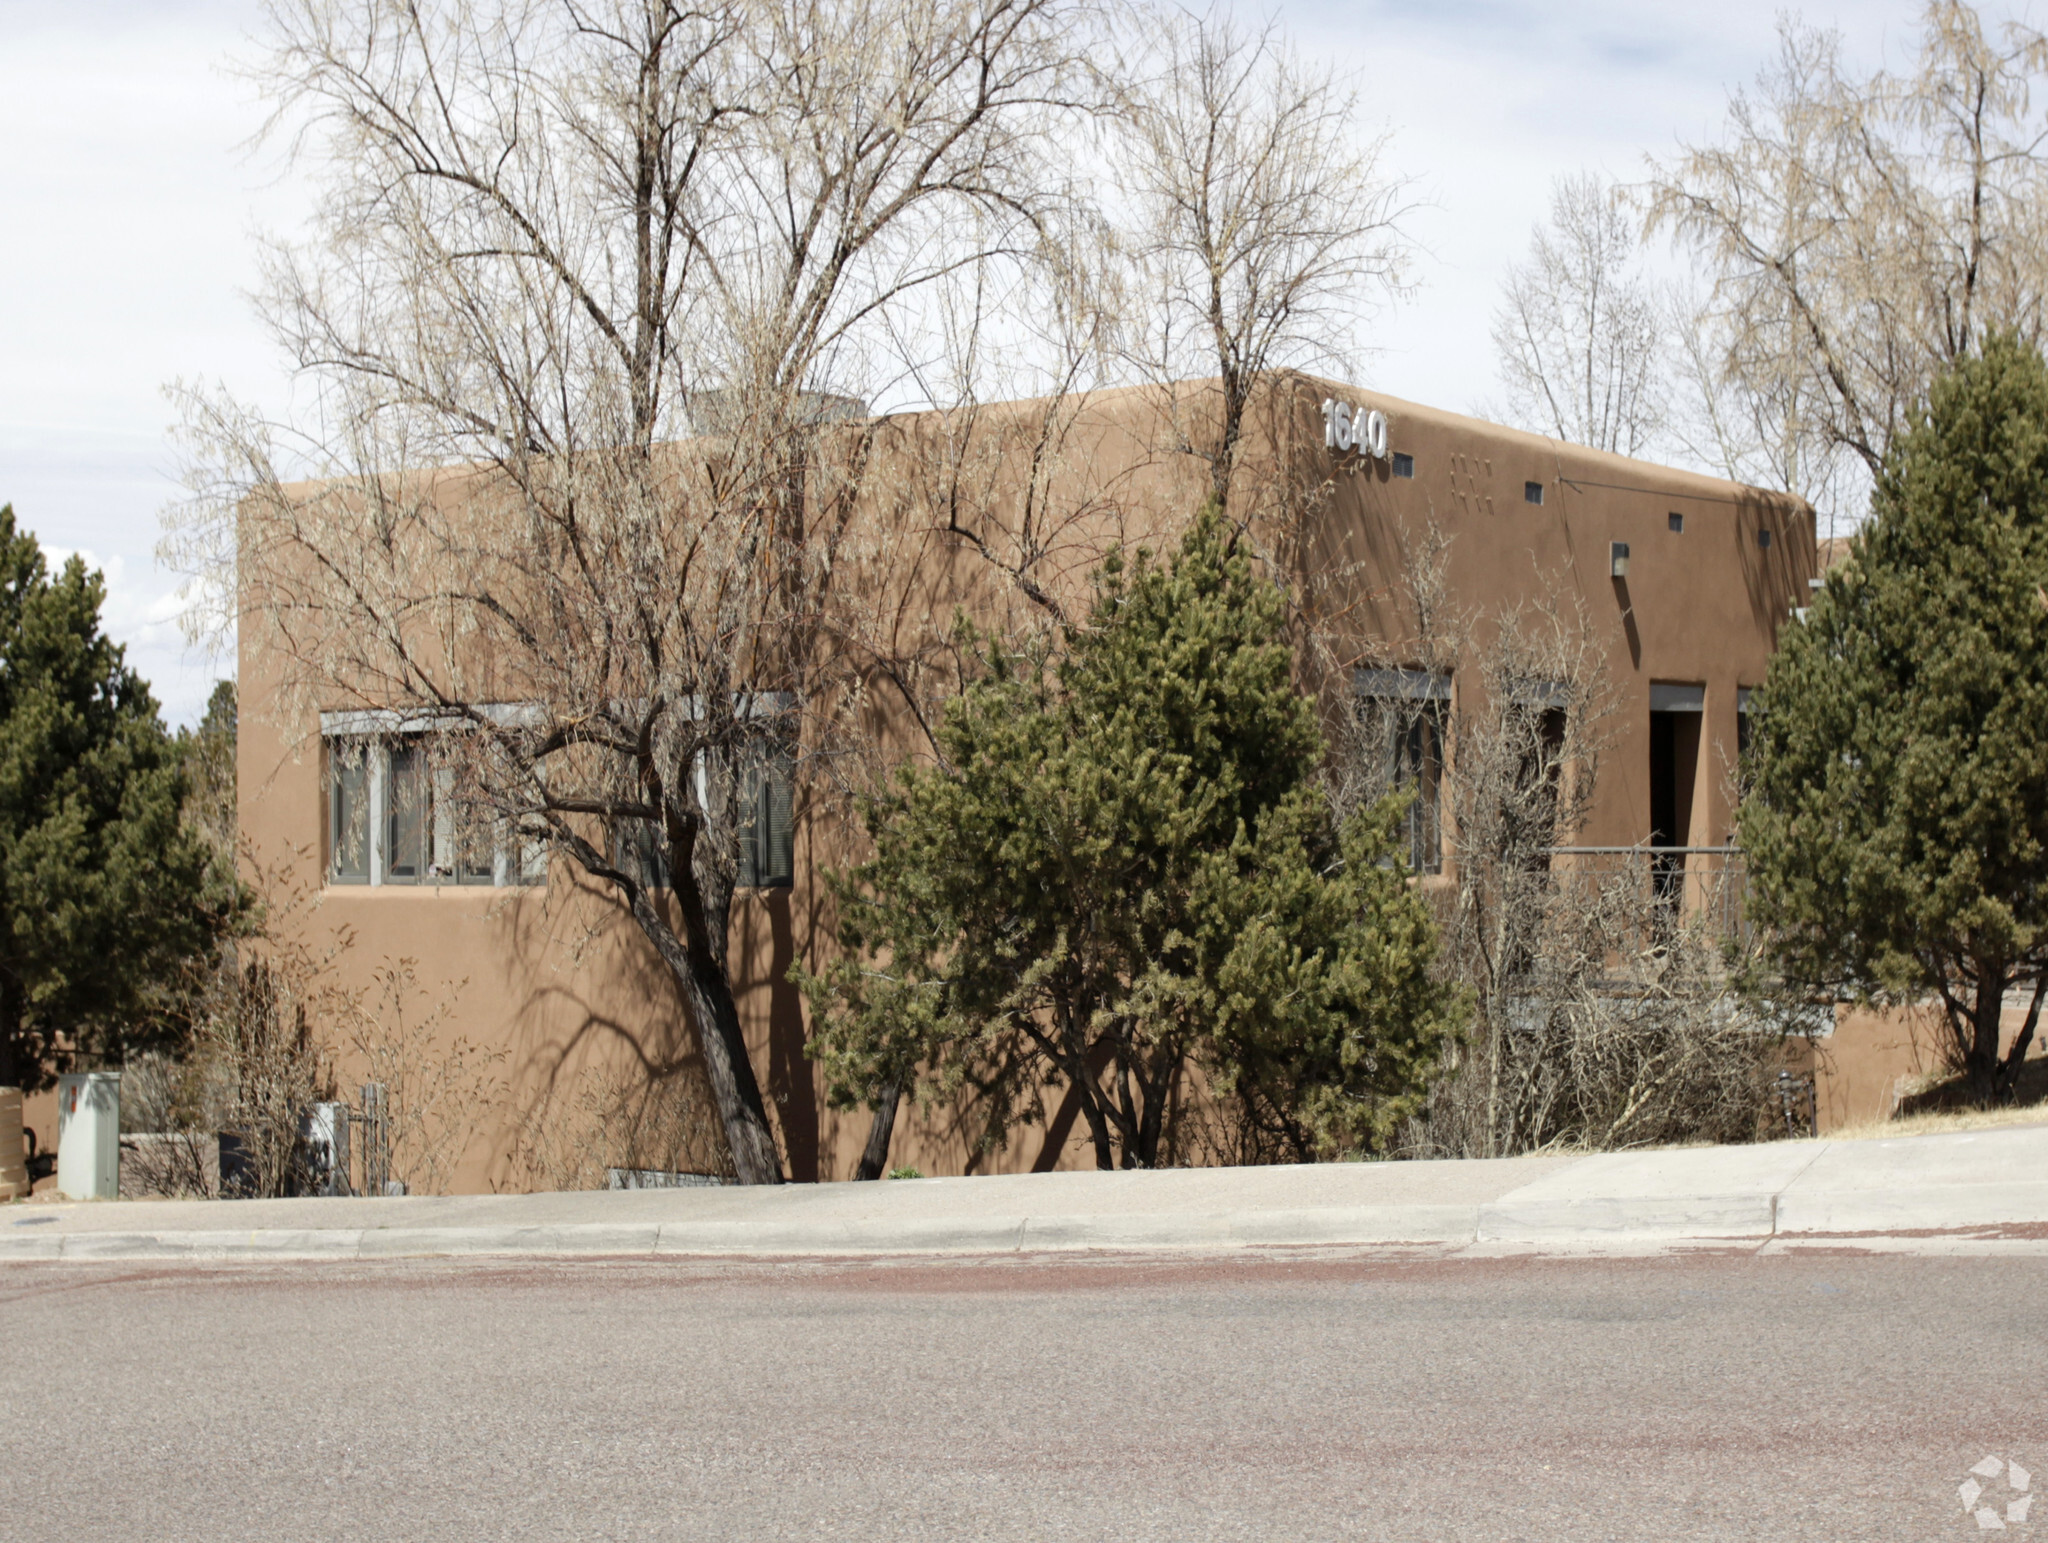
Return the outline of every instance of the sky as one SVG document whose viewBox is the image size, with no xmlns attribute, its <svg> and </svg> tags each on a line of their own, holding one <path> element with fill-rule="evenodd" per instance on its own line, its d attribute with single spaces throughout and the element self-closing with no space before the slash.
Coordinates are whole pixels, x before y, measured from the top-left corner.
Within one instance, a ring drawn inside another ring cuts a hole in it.
<svg viewBox="0 0 2048 1543">
<path fill-rule="evenodd" d="M 187 647 L 178 628 L 181 578 L 154 561 L 162 511 L 182 495 L 165 386 L 176 379 L 219 383 L 257 403 L 280 404 L 290 384 L 248 307 L 259 233 L 292 233 L 310 203 L 303 185 L 273 152 L 249 145 L 263 121 L 262 103 L 227 67 L 262 25 L 257 0 L 0 0 L 0 497 L 53 554 L 81 553 L 108 578 L 105 624 L 155 690 L 170 723 L 196 722 L 214 680 L 234 664 Z M 1589 168 L 1627 182 L 1642 176 L 1646 157 L 1718 137 L 1730 91 L 1748 82 L 1773 53 L 1780 0 L 1691 0 L 1285 0 L 1272 13 L 1301 46 L 1353 75 L 1366 131 L 1391 130 L 1387 167 L 1412 180 L 1415 293 L 1374 321 L 1359 384 L 1441 407 L 1468 411 L 1496 392 L 1489 322 L 1502 272 L 1524 251 L 1556 177 Z M 1815 3 L 1797 14 L 1840 31 L 1854 66 L 1905 63 L 1921 6 L 1908 0 Z"/>
</svg>

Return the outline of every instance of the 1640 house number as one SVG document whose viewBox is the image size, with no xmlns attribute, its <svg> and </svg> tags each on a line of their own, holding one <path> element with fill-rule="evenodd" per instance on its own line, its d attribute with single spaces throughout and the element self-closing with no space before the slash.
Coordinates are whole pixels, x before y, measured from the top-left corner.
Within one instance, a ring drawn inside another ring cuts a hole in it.
<svg viewBox="0 0 2048 1543">
<path fill-rule="evenodd" d="M 1353 450 L 1376 459 L 1386 459 L 1388 452 L 1388 422 L 1382 411 L 1366 409 L 1326 398 L 1322 404 L 1328 447 L 1340 452 Z"/>
</svg>

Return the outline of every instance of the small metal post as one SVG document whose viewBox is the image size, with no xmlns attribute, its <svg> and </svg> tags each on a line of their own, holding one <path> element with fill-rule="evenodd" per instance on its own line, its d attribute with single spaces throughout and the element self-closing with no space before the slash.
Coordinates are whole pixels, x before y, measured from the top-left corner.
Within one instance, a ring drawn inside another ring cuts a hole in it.
<svg viewBox="0 0 2048 1543">
<path fill-rule="evenodd" d="M 373 1196 L 384 1195 L 388 1183 L 390 1162 L 386 1088 L 383 1084 L 369 1083 L 361 1087 L 362 1157 L 362 1193 Z"/>
</svg>

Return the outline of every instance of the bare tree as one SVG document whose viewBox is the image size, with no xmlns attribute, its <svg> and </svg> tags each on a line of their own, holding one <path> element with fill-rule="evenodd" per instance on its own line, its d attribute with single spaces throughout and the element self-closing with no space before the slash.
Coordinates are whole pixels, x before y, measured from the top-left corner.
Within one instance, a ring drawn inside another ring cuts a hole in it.
<svg viewBox="0 0 2048 1543">
<path fill-rule="evenodd" d="M 1602 641 L 1581 609 L 1565 599 L 1491 618 L 1460 611 L 1448 593 L 1448 540 L 1431 526 L 1411 535 L 1393 591 L 1404 603 L 1406 635 L 1382 643 L 1351 713 L 1337 716 L 1329 774 L 1340 804 L 1357 804 L 1404 785 L 1415 790 L 1411 856 L 1426 869 L 1440 850 L 1442 881 L 1431 885 L 1444 938 L 1441 967 L 1471 1001 L 1472 1031 L 1455 1050 L 1404 1144 L 1410 1155 L 1500 1156 L 1556 1144 L 1599 1148 L 1690 1138 L 1752 1138 L 1779 1038 L 1739 1010 L 1740 990 L 1719 949 L 1723 872 L 1689 872 L 1649 851 L 1593 854 L 1572 850 L 1591 805 L 1614 727 L 1616 699 Z M 1437 681 L 1437 694 L 1398 691 L 1396 682 Z"/>
<path fill-rule="evenodd" d="M 1479 1155 L 1498 1155 L 1517 1149 L 1516 1053 L 1519 1027 L 1539 976 L 1558 962 L 1557 929 L 1571 917 L 1551 856 L 1552 849 L 1571 844 L 1589 811 L 1614 702 L 1588 617 L 1574 609 L 1557 608 L 1489 619 L 1492 636 L 1482 644 L 1470 621 L 1455 630 L 1464 675 L 1445 732 L 1443 803 L 1454 880 L 1442 918 L 1447 965 L 1471 992 L 1475 1018 L 1462 1087 L 1480 1120 Z"/>
<path fill-rule="evenodd" d="M 1059 189 L 1041 154 L 1087 45 L 1085 17 L 1062 0 L 721 0 L 695 9 L 660 0 L 391 4 L 389 0 L 277 0 L 263 80 L 277 97 L 279 127 L 326 177 L 314 239 L 272 254 L 263 315 L 310 385 L 311 421 L 282 426 L 204 392 L 184 396 L 206 483 L 184 532 L 194 547 L 234 523 L 246 652 L 279 681 L 286 720 L 305 728 L 315 707 L 357 707 L 374 733 L 425 736 L 441 805 L 459 815 L 460 840 L 542 846 L 614 892 L 664 962 L 698 1040 L 739 1179 L 774 1183 L 782 1171 L 733 1000 L 727 934 L 754 788 L 817 735 L 830 611 L 870 432 L 861 403 L 889 354 L 890 321 L 922 292 L 1009 241 Z"/>
<path fill-rule="evenodd" d="M 1701 342 L 1688 373 L 1703 389 L 1707 434 L 1724 470 L 1822 501 L 1840 453 L 1874 474 L 1932 378 L 1999 327 L 2039 338 L 2048 274 L 2048 145 L 2033 100 L 2048 65 L 2048 38 L 2016 21 L 1990 35 L 1976 9 L 1955 0 L 1928 6 L 1914 70 L 1857 77 L 1845 71 L 1836 35 L 1786 22 L 1776 63 L 1731 103 L 1725 137 L 1653 165 L 1647 188 L 1650 228 L 1668 230 L 1702 267 L 1712 286 L 1692 325 Z"/>
<path fill-rule="evenodd" d="M 1271 26 L 1248 31 L 1225 10 L 1202 15 L 1164 9 L 1153 14 L 1132 85 L 1125 90 L 1113 152 L 1126 199 L 1133 302 L 1128 346 L 1141 373 L 1159 384 L 1213 377 L 1219 400 L 1191 400 L 1176 421 L 1178 448 L 1207 462 L 1212 493 L 1228 500 L 1247 409 L 1260 380 L 1280 367 L 1345 369 L 1353 360 L 1360 325 L 1378 301 L 1399 294 L 1409 249 L 1400 228 L 1405 184 L 1385 168 L 1387 138 L 1360 130 L 1355 96 L 1328 67 L 1304 59 Z"/>
<path fill-rule="evenodd" d="M 1549 223 L 1534 228 L 1528 257 L 1508 269 L 1492 328 L 1510 421 L 1566 441 L 1632 456 L 1643 452 L 1657 433 L 1663 416 L 1663 320 L 1656 290 L 1639 265 L 1635 221 L 1617 202 L 1616 191 L 1597 176 L 1584 173 L 1554 182 Z"/>
</svg>

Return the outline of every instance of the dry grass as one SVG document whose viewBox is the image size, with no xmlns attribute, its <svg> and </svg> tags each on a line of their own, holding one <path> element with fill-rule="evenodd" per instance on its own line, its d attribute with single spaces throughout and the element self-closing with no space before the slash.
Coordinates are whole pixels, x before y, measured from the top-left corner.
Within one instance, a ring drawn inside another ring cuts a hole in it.
<svg viewBox="0 0 2048 1543">
<path fill-rule="evenodd" d="M 1825 1131 L 1820 1140 L 1853 1140 L 1890 1138 L 2048 1124 L 2048 1104 L 2034 1103 L 1983 1110 L 1956 1110 L 1932 1111 L 1855 1124 Z"/>
<path fill-rule="evenodd" d="M 1934 1077 L 1903 1099 L 1896 1113 L 1889 1119 L 1862 1122 L 1825 1133 L 1828 1139 L 1871 1139 L 2048 1124 L 2048 1055 L 2036 1055 L 2023 1062 L 2011 1104 L 1989 1109 L 1970 1107 L 1961 1077 Z"/>
</svg>

